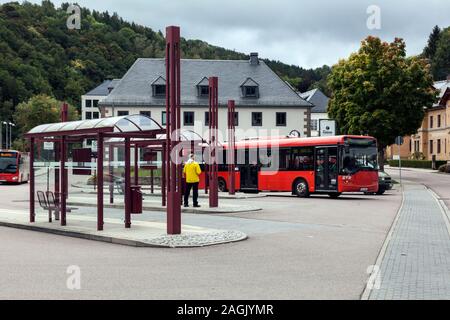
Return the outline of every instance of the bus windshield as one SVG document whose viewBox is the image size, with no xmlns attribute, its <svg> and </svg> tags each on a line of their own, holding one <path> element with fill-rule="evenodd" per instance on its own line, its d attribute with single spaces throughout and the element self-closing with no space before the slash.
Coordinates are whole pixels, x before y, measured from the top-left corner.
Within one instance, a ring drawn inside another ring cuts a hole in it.
<svg viewBox="0 0 450 320">
<path fill-rule="evenodd" d="M 17 173 L 17 168 L 18 170 L 17 163 L 17 153 L 11 152 L 1 152 L 0 155 L 0 173 L 8 173 L 12 174 Z"/>
<path fill-rule="evenodd" d="M 342 153 L 342 159 L 341 170 L 343 174 L 352 174 L 357 172 L 361 170 L 370 171 L 378 169 L 377 158 L 377 149 L 375 140 L 363 139 L 349 139 L 346 144 Z"/>
</svg>

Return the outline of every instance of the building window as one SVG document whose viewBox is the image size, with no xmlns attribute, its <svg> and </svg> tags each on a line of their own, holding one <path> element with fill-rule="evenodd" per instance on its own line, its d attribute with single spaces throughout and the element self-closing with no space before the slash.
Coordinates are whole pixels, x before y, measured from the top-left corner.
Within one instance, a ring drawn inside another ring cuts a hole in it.
<svg viewBox="0 0 450 320">
<path fill-rule="evenodd" d="M 206 112 L 205 113 L 205 119 L 204 117 L 205 121 L 204 122 L 205 126 L 209 126 L 209 111 L 208 111 Z"/>
<path fill-rule="evenodd" d="M 93 100 L 93 106 L 94 108 L 98 108 L 98 104 L 99 100 Z"/>
<path fill-rule="evenodd" d="M 198 92 L 198 96 L 201 97 L 208 97 L 209 95 L 209 86 L 205 85 L 198 85 L 197 88 Z"/>
<path fill-rule="evenodd" d="M 437 139 L 437 153 L 440 154 L 441 152 L 441 140 L 439 139 Z"/>
<path fill-rule="evenodd" d="M 161 123 L 162 125 L 166 125 L 166 121 L 167 119 L 166 115 L 166 111 L 162 111 L 161 118 Z"/>
<path fill-rule="evenodd" d="M 92 106 L 92 100 L 86 100 L 85 104 L 86 108 L 91 108 Z"/>
<path fill-rule="evenodd" d="M 250 98 L 258 97 L 258 87 L 256 86 L 244 86 L 244 97 L 252 97 Z"/>
<path fill-rule="evenodd" d="M 412 141 L 410 138 L 409 143 L 409 152 L 412 152 Z"/>
<path fill-rule="evenodd" d="M 148 117 L 151 117 L 151 111 L 140 111 L 140 114 Z"/>
<path fill-rule="evenodd" d="M 276 126 L 286 126 L 286 112 L 276 112 Z"/>
<path fill-rule="evenodd" d="M 190 111 L 187 111 L 183 112 L 183 122 L 185 126 L 193 126 L 194 124 L 194 112 Z"/>
<path fill-rule="evenodd" d="M 166 85 L 156 84 L 152 86 L 153 90 L 153 96 L 156 97 L 165 97 L 166 95 Z"/>
<path fill-rule="evenodd" d="M 429 148 L 430 152 L 430 154 L 433 154 L 433 140 L 428 141 L 430 142 Z"/>
<path fill-rule="evenodd" d="M 437 118 L 437 126 L 438 128 L 441 127 L 441 115 L 438 115 Z"/>
<path fill-rule="evenodd" d="M 92 114 L 92 118 L 95 119 L 99 119 L 99 112 L 93 112 Z"/>
<path fill-rule="evenodd" d="M 252 126 L 262 126 L 263 119 L 262 118 L 262 112 L 252 112 Z"/>
<path fill-rule="evenodd" d="M 85 115 L 85 119 L 92 119 L 92 112 L 86 112 Z"/>
<path fill-rule="evenodd" d="M 430 116 L 430 129 L 433 128 L 433 116 Z"/>
<path fill-rule="evenodd" d="M 318 130 L 318 120 L 316 119 L 311 119 L 311 124 L 310 122 L 311 128 L 311 130 L 316 131 Z"/>
<path fill-rule="evenodd" d="M 117 116 L 125 116 L 129 115 L 129 111 L 118 111 L 117 114 Z"/>
</svg>

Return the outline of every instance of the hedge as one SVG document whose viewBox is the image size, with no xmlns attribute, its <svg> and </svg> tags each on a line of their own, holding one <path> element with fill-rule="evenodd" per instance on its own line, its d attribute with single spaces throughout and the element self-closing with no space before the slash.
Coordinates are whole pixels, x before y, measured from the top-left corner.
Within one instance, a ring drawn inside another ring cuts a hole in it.
<svg viewBox="0 0 450 320">
<path fill-rule="evenodd" d="M 432 161 L 430 160 L 401 160 L 401 163 L 402 167 L 419 168 L 431 169 L 432 167 Z M 391 167 L 398 167 L 399 165 L 399 161 L 397 160 L 389 160 L 388 162 Z M 447 163 L 447 161 L 436 161 L 436 168 L 437 168 L 442 165 Z"/>
</svg>

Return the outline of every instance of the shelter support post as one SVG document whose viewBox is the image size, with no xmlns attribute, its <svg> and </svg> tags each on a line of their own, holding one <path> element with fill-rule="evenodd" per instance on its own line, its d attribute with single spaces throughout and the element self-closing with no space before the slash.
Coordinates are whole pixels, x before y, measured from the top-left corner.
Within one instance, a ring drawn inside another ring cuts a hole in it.
<svg viewBox="0 0 450 320">
<path fill-rule="evenodd" d="M 65 167 L 67 155 L 66 137 L 62 135 L 61 139 L 60 150 L 60 182 L 61 180 L 60 188 L 61 194 L 60 192 L 61 221 L 61 225 L 64 226 L 66 225 L 66 206 L 67 194 L 66 194 L 68 189 L 67 186 L 67 171 Z"/>
<path fill-rule="evenodd" d="M 100 132 L 97 137 L 97 230 L 99 231 L 103 230 L 103 223 L 104 225 L 103 216 L 103 196 L 104 188 L 103 190 L 104 180 L 103 169 L 104 159 L 103 136 Z"/>
<path fill-rule="evenodd" d="M 125 138 L 125 196 L 125 228 L 130 228 L 131 226 L 131 191 L 130 187 L 131 183 L 130 170 L 130 155 L 131 151 L 130 138 L 126 137 L 128 138 Z"/>
<path fill-rule="evenodd" d="M 30 223 L 36 222 L 35 221 L 35 182 L 34 161 L 34 142 L 35 142 L 34 138 L 30 138 L 30 162 L 29 175 L 30 173 L 29 182 L 29 192 L 30 204 L 29 202 L 30 208 L 29 217 Z"/>
<path fill-rule="evenodd" d="M 113 145 L 110 145 L 109 148 L 108 162 L 109 176 L 109 200 L 110 204 L 113 204 L 114 202 L 114 184 L 113 171 L 113 167 L 112 163 L 114 160 L 114 149 Z"/>
<path fill-rule="evenodd" d="M 229 184 L 228 188 L 230 196 L 235 194 L 235 100 L 229 100 L 228 103 L 228 150 L 227 155 L 228 157 L 227 162 L 228 164 Z"/>
<path fill-rule="evenodd" d="M 181 168 L 179 152 L 171 152 L 177 148 L 180 141 L 180 135 L 179 131 L 180 127 L 180 28 L 175 26 L 171 26 L 166 28 L 166 158 L 165 156 L 166 168 L 167 200 L 167 234 L 181 234 Z"/>
<path fill-rule="evenodd" d="M 209 149 L 210 147 L 209 158 L 209 172 L 208 176 L 209 180 L 209 207 L 218 207 L 218 175 L 217 152 L 218 121 L 218 77 L 209 77 L 209 134 L 210 142 Z"/>
</svg>

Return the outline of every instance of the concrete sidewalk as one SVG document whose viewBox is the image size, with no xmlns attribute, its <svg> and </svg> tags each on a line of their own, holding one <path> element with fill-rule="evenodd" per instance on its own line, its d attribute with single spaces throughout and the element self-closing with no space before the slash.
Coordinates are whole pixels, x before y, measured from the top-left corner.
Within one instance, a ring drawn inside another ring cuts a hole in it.
<svg viewBox="0 0 450 320">
<path fill-rule="evenodd" d="M 215 208 L 209 208 L 209 204 L 207 200 L 201 199 L 200 198 L 199 203 L 201 207 L 195 208 L 191 206 L 187 208 L 182 207 L 182 212 L 189 213 L 207 214 L 222 213 L 236 213 L 257 211 L 261 210 L 261 207 L 246 205 L 235 203 L 231 204 L 224 201 L 219 201 L 219 207 Z M 153 197 L 144 194 L 143 206 L 143 210 L 148 211 L 165 211 L 166 207 L 161 205 L 161 198 Z M 67 203 L 70 206 L 90 206 L 88 207 L 96 206 L 97 202 L 97 197 L 85 197 L 69 196 Z M 105 195 L 104 198 L 104 208 L 117 208 L 119 209 L 124 208 L 124 203 L 123 196 L 118 196 L 114 198 L 114 204 L 109 204 L 109 196 Z"/>
<path fill-rule="evenodd" d="M 178 235 L 166 235 L 166 222 L 146 221 L 133 220 L 131 228 L 125 229 L 122 219 L 104 218 L 104 231 L 96 231 L 96 216 L 79 215 L 71 213 L 68 217 L 66 226 L 61 226 L 60 221 L 48 222 L 46 213 L 38 210 L 35 223 L 28 223 L 29 216 L 27 212 L 15 210 L 4 209 L 0 209 L 0 226 L 17 228 L 92 240 L 100 241 L 117 244 L 141 247 L 181 248 L 196 247 L 202 247 L 239 241 L 247 239 L 247 235 L 243 232 L 231 230 L 224 230 L 186 225 L 182 225 L 182 234 Z"/>
<path fill-rule="evenodd" d="M 438 201 L 433 192 L 422 186 L 414 184 L 405 184 L 404 195 L 404 201 L 378 258 L 374 271 L 372 281 L 363 294 L 363 299 L 385 300 L 383 299 L 450 299 L 450 227 L 447 209 L 443 203 Z"/>
</svg>

